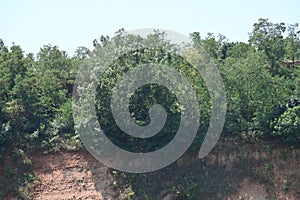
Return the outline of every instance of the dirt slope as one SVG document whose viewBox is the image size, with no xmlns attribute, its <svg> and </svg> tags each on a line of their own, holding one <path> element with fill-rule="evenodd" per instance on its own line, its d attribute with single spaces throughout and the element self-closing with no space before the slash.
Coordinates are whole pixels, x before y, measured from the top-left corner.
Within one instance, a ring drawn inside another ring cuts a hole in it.
<svg viewBox="0 0 300 200">
<path fill-rule="evenodd" d="M 40 180 L 40 184 L 36 185 L 34 190 L 33 199 L 40 200 L 51 199 L 55 200 L 70 199 L 106 199 L 104 200 L 114 199 L 114 193 L 110 186 L 113 181 L 112 176 L 108 173 L 108 169 L 98 162 L 86 151 L 80 151 L 78 152 L 61 152 L 45 155 L 35 155 L 32 159 L 34 166 L 33 170 Z"/>
<path fill-rule="evenodd" d="M 136 175 L 128 174 L 124 176 L 117 177 L 112 175 L 112 171 L 101 164 L 86 151 L 62 151 L 48 154 L 36 153 L 31 155 L 33 166 L 32 172 L 38 177 L 39 181 L 34 187 L 30 199 L 43 200 L 92 199 L 100 200 L 105 199 L 159 199 L 168 200 L 195 199 L 199 200 L 204 199 L 216 199 L 233 200 L 237 199 L 252 200 L 267 200 L 271 199 L 288 200 L 300 200 L 300 149 L 289 149 L 285 147 L 274 147 L 273 145 L 247 144 L 242 144 L 231 142 L 221 142 L 205 159 L 199 160 L 196 155 L 183 156 L 178 161 L 164 169 L 145 175 Z M 18 199 L 11 195 L 7 195 L 4 199 Z M 126 187 L 128 182 L 130 182 L 131 188 Z"/>
</svg>

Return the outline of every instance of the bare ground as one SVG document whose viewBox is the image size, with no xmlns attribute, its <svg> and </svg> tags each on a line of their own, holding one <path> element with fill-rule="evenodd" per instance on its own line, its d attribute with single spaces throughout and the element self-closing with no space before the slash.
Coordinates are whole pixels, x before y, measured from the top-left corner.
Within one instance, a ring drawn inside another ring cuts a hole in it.
<svg viewBox="0 0 300 200">
<path fill-rule="evenodd" d="M 113 181 L 112 177 L 108 171 L 109 170 L 91 156 L 87 151 L 79 151 L 77 152 L 62 152 L 46 155 L 37 155 L 33 157 L 34 168 L 33 169 L 35 173 L 39 178 L 40 184 L 36 185 L 34 190 L 33 199 L 40 200 L 51 199 L 55 200 L 80 199 L 103 199 L 107 200 L 114 199 L 114 193 L 111 188 L 111 185 Z"/>
<path fill-rule="evenodd" d="M 142 175 L 129 175 L 122 177 L 115 177 L 112 170 L 107 168 L 100 163 L 87 152 L 83 150 L 77 151 L 62 151 L 48 154 L 36 153 L 31 156 L 33 166 L 32 172 L 38 177 L 38 181 L 33 187 L 33 192 L 29 195 L 30 199 L 43 200 L 49 199 L 53 200 L 82 199 L 160 199 L 167 200 L 178 199 L 218 199 L 233 200 L 237 199 L 250 200 L 267 200 L 271 199 L 288 200 L 295 200 L 300 199 L 300 150 L 290 149 L 283 147 L 275 147 L 266 145 L 262 146 L 257 144 L 246 144 L 242 145 L 231 142 L 224 142 L 219 145 L 203 160 L 199 160 L 196 155 L 183 156 L 175 163 L 165 169 L 150 174 L 146 176 Z M 192 182 L 202 182 L 201 184 L 189 190 L 190 183 L 184 186 L 188 189 L 182 189 L 185 180 L 192 180 Z M 20 199 L 11 194 L 8 194 L 3 199 Z M 130 188 L 126 187 L 127 181 L 131 181 L 132 187 Z M 190 198 L 187 194 L 191 193 Z M 187 193 L 183 195 L 183 191 Z"/>
</svg>

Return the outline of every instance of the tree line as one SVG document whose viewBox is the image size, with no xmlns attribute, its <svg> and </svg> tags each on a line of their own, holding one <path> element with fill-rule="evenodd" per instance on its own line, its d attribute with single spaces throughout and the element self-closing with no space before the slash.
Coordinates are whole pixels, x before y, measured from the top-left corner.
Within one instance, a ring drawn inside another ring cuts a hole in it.
<svg viewBox="0 0 300 200">
<path fill-rule="evenodd" d="M 299 65 L 300 55 L 300 30 L 298 24 L 273 23 L 266 19 L 259 19 L 253 26 L 248 42 L 229 42 L 225 36 L 209 33 L 204 37 L 198 32 L 191 33 L 190 36 L 195 47 L 200 46 L 205 49 L 216 64 L 222 76 L 225 85 L 228 105 L 225 125 L 222 135 L 234 137 L 244 133 L 251 133 L 253 137 L 257 137 L 285 142 L 298 146 L 300 139 L 300 69 Z M 74 130 L 74 122 L 72 114 L 72 91 L 77 72 L 84 61 L 93 57 L 106 45 L 117 45 L 121 42 L 126 42 L 132 37 L 123 30 L 119 30 L 113 37 L 103 36 L 93 41 L 94 47 L 91 51 L 85 47 L 79 47 L 75 52 L 74 56 L 68 56 L 66 52 L 56 46 L 44 45 L 36 55 L 30 53 L 25 55 L 20 46 L 14 45 L 9 48 L 0 39 L 0 152 L 4 152 L 8 149 L 23 149 L 28 151 L 37 149 L 52 150 L 62 148 L 80 148 L 80 138 Z M 110 67 L 116 70 L 116 75 L 118 71 L 117 67 L 125 63 L 134 65 L 134 62 L 150 62 L 154 54 L 162 58 L 154 61 L 158 63 L 171 63 L 183 66 L 199 93 L 199 104 L 203 116 L 201 120 L 202 128 L 199 128 L 199 139 L 209 120 L 210 106 L 209 97 L 201 78 L 195 79 L 187 64 L 179 57 L 167 59 L 162 59 L 166 54 L 155 49 L 155 52 L 138 52 L 139 57 L 131 58 L 123 57 Z M 137 92 L 148 96 L 146 105 L 136 105 L 132 104 L 131 108 L 141 125 L 148 120 L 147 111 L 150 105 L 160 102 L 159 98 L 169 98 L 155 93 L 157 85 L 149 88 L 144 88 Z M 109 112 L 105 114 L 106 104 L 99 104 L 97 109 L 101 111 L 99 120 L 106 120 L 108 129 L 112 135 L 118 131 L 111 120 Z M 178 107 L 174 104 L 175 100 L 170 97 L 169 107 L 169 111 L 176 114 L 168 123 L 170 128 L 165 129 L 166 134 L 170 129 L 178 127 L 173 123 L 179 116 L 177 115 Z M 167 42 L 164 37 L 164 33 L 155 32 L 142 42 Z M 114 83 L 114 79 L 106 75 L 106 79 L 100 80 L 107 86 Z M 131 102 L 139 103 L 141 99 L 136 95 Z M 104 88 L 98 88 L 101 92 L 110 92 Z M 153 100 L 155 96 L 159 100 Z"/>
</svg>

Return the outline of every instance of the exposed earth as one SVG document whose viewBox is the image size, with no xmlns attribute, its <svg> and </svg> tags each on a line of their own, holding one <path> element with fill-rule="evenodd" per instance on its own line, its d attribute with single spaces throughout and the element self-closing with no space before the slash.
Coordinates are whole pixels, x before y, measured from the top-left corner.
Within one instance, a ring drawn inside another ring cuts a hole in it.
<svg viewBox="0 0 300 200">
<path fill-rule="evenodd" d="M 280 146 L 249 144 L 238 145 L 237 143 L 224 141 L 215 148 L 205 159 L 199 160 L 196 155 L 186 155 L 181 158 L 175 163 L 165 169 L 145 175 L 124 174 L 109 169 L 104 166 L 94 158 L 86 150 L 74 151 L 61 151 L 47 154 L 37 153 L 31 155 L 31 159 L 33 164 L 32 171 L 38 180 L 32 187 L 32 192 L 25 198 L 38 200 L 87 199 L 161 199 L 165 200 L 180 199 L 245 199 L 249 200 L 270 199 L 295 200 L 300 199 L 300 151 Z M 22 199 L 20 195 L 9 194 L 3 197 L 5 199 Z"/>
</svg>

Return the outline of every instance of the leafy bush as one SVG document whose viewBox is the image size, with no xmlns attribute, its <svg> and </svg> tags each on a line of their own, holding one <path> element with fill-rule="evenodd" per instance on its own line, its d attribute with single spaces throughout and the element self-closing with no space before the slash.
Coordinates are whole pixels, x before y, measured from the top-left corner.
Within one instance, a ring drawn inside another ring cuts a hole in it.
<svg viewBox="0 0 300 200">
<path fill-rule="evenodd" d="M 300 105 L 298 106 L 292 107 L 287 109 L 284 113 L 279 116 L 279 118 L 276 118 L 273 123 L 274 125 L 274 129 L 272 133 L 273 136 L 278 137 L 282 137 L 285 142 L 296 144 L 300 142 Z"/>
<path fill-rule="evenodd" d="M 246 130 L 247 130 L 247 124 L 246 120 L 242 117 L 240 112 L 236 109 L 228 109 L 226 115 L 226 119 L 223 130 L 222 134 L 223 134 L 226 136 L 233 136 L 238 134 Z"/>
</svg>

